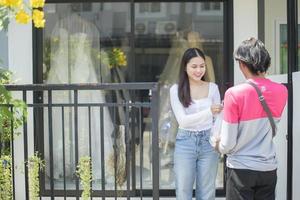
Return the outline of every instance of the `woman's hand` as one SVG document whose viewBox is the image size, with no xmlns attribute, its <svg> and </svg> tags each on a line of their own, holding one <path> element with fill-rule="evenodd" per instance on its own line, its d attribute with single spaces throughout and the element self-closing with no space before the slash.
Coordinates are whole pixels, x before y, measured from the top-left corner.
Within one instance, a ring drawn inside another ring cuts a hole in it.
<svg viewBox="0 0 300 200">
<path fill-rule="evenodd" d="M 223 106 L 220 104 L 215 104 L 211 105 L 211 111 L 213 115 L 218 114 L 223 110 Z"/>
<path fill-rule="evenodd" d="M 211 136 L 210 141 L 210 143 L 215 150 L 216 151 L 220 153 L 219 150 L 220 137 L 218 136 Z"/>
</svg>

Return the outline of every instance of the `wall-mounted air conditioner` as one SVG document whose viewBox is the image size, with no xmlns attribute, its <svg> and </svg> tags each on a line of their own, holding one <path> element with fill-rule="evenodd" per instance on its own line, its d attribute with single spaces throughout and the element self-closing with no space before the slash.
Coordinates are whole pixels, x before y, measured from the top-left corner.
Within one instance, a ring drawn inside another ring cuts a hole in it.
<svg viewBox="0 0 300 200">
<path fill-rule="evenodd" d="M 140 35 L 147 34 L 148 32 L 148 23 L 146 22 L 136 22 L 135 25 L 135 34 Z"/>
<path fill-rule="evenodd" d="M 177 22 L 175 21 L 158 21 L 156 27 L 156 34 L 166 35 L 175 34 L 177 30 Z"/>
</svg>

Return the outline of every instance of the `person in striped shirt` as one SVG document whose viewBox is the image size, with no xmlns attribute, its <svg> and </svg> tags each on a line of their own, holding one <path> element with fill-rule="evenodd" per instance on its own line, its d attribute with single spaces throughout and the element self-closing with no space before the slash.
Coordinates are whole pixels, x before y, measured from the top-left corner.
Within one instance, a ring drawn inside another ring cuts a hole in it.
<svg viewBox="0 0 300 200">
<path fill-rule="evenodd" d="M 268 116 L 261 104 L 257 92 L 253 86 L 246 82 L 228 89 L 225 94 L 223 111 L 224 116 L 219 137 L 215 139 L 215 147 L 219 152 L 227 155 L 227 159 L 226 164 L 228 168 L 227 172 L 226 195 L 226 200 L 259 200 L 275 200 L 275 188 L 277 180 L 277 176 L 276 172 L 277 166 L 276 152 L 273 140 L 272 130 Z M 243 41 L 234 53 L 234 58 L 239 64 L 240 69 L 247 81 L 255 83 L 261 91 L 270 110 L 273 118 L 276 124 L 279 122 L 286 104 L 288 92 L 285 86 L 274 82 L 265 77 L 267 71 L 270 65 L 271 61 L 269 54 L 264 45 L 259 39 L 251 38 Z"/>
</svg>

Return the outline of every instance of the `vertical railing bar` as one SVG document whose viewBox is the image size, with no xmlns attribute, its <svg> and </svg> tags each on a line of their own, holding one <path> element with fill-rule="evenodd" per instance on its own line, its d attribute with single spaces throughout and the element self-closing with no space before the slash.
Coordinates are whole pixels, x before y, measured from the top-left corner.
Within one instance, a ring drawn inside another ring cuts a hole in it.
<svg viewBox="0 0 300 200">
<path fill-rule="evenodd" d="M 139 141 L 140 145 L 140 194 L 141 200 L 143 199 L 143 144 L 144 146 L 143 141 L 142 124 L 142 113 L 141 111 L 142 107 L 139 107 L 139 133 L 140 143 Z"/>
<path fill-rule="evenodd" d="M 52 112 L 52 90 L 48 90 L 48 111 L 49 135 L 49 145 L 50 151 L 49 149 L 50 163 L 50 184 L 51 196 L 51 200 L 54 200 L 54 180 L 53 163 L 53 135 Z"/>
<path fill-rule="evenodd" d="M 79 154 L 78 137 L 78 90 L 75 89 L 74 92 L 74 117 L 75 139 L 75 168 L 76 170 L 79 160 Z M 79 178 L 77 177 L 75 178 L 76 190 L 76 200 L 79 200 L 80 193 L 79 188 Z"/>
<path fill-rule="evenodd" d="M 92 169 L 91 173 L 93 174 L 92 158 L 92 147 L 91 136 L 92 138 L 91 129 L 91 106 L 88 106 L 88 124 L 89 140 L 89 154 L 91 166 L 91 171 Z M 93 199 L 92 195 L 93 197 L 92 193 L 92 189 L 93 185 L 91 180 L 90 185 L 91 190 L 90 193 L 90 198 L 91 200 Z"/>
<path fill-rule="evenodd" d="M 28 174 L 27 162 L 28 158 L 28 143 L 27 130 L 27 126 L 26 117 L 23 111 L 23 130 L 24 154 L 24 162 L 25 180 L 25 184 L 26 200 L 28 199 L 29 200 L 29 191 Z M 26 104 L 27 102 L 27 91 L 25 90 L 23 90 L 23 100 Z"/>
<path fill-rule="evenodd" d="M 104 129 L 103 125 L 104 127 L 103 118 L 103 106 L 100 106 L 100 131 L 101 152 L 100 156 L 101 154 L 101 187 L 103 194 L 102 199 L 105 199 L 105 161 L 104 152 L 105 154 L 104 149 Z"/>
<path fill-rule="evenodd" d="M 116 131 L 120 129 L 116 129 L 116 125 L 115 127 L 116 121 L 116 107 L 113 107 L 113 123 L 115 128 L 114 129 L 114 143 L 113 147 L 114 151 L 114 177 L 115 175 L 114 180 L 114 185 L 115 191 L 114 189 L 115 196 L 115 200 L 117 200 L 117 195 L 118 197 L 117 192 L 117 136 L 119 137 L 121 136 L 116 134 L 120 134 L 120 130 L 119 133 Z"/>
<path fill-rule="evenodd" d="M 0 133 L 0 157 L 2 154 L 2 135 Z M 4 106 L 0 106 L 0 109 L 4 109 Z"/>
<path fill-rule="evenodd" d="M 125 109 L 125 136 L 126 154 L 126 171 L 127 185 L 127 189 L 126 193 L 127 195 L 127 199 L 130 199 L 130 144 L 129 127 L 129 106 L 127 101 L 126 100 Z"/>
<path fill-rule="evenodd" d="M 153 183 L 152 181 L 153 187 L 153 200 L 155 200 L 159 199 L 159 161 L 158 138 L 158 86 L 156 85 L 152 90 L 151 108 L 152 126 L 152 160 L 153 178 Z M 158 161 L 158 162 L 153 162 L 154 161 Z"/>
<path fill-rule="evenodd" d="M 65 130 L 64 126 L 65 128 L 64 111 L 64 106 L 61 107 L 62 111 L 62 137 L 63 153 L 63 175 L 64 179 L 63 177 L 64 181 L 63 179 L 64 195 L 64 199 L 66 200 L 66 179 L 65 164 Z"/>
<path fill-rule="evenodd" d="M 42 200 L 43 188 L 45 185 L 42 178 L 43 174 L 43 171 L 40 167 L 39 172 L 39 176 L 40 192 L 39 190 L 40 195 L 39 196 L 39 200 Z M 38 152 L 41 159 L 44 160 L 44 155 L 42 155 L 40 148 L 40 147 L 39 143 L 40 139 L 34 139 L 35 144 L 34 142 L 35 151 L 37 151 Z M 35 102 L 33 102 L 33 107 L 32 105 L 33 111 L 33 116 L 34 114 L 33 118 L 35 122 L 35 114 L 36 116 L 35 107 Z M 41 136 L 36 135 L 36 131 L 34 131 L 34 137 L 38 138 Z M 36 128 L 35 124 L 34 126 L 34 130 Z M 45 163 L 44 163 L 45 165 L 47 164 Z M 45 169 L 45 166 L 44 167 Z"/>
<path fill-rule="evenodd" d="M 12 178 L 13 200 L 17 199 L 15 197 L 15 177 L 14 162 L 15 164 L 14 159 L 14 121 L 12 117 L 11 122 L 11 153 L 12 161 L 11 166 L 12 174 Z M 13 106 L 10 106 L 10 111 L 13 116 Z"/>
<path fill-rule="evenodd" d="M 132 158 L 131 156 L 130 160 L 131 162 L 132 180 L 132 191 L 135 192 L 136 192 L 136 161 L 135 144 L 135 122 L 134 113 L 135 115 L 134 108 L 136 107 L 130 106 L 129 113 L 130 118 L 129 119 L 129 129 L 131 134 L 130 139 L 131 137 L 130 149 Z"/>
<path fill-rule="evenodd" d="M 44 135 L 44 114 L 43 116 L 45 108 L 46 110 L 46 105 L 40 106 L 42 107 L 35 105 L 40 103 L 44 103 L 44 101 L 42 97 L 45 91 L 46 90 L 40 90 L 35 92 L 38 92 L 33 96 L 38 95 L 36 100 L 34 97 L 33 105 L 33 109 L 34 117 L 33 115 L 34 124 L 34 128 L 35 140 L 36 144 L 35 145 L 36 151 L 38 151 L 40 155 L 42 160 L 45 160 L 45 155 L 44 142 L 45 144 Z M 42 200 L 42 196 L 45 192 L 46 188 L 45 180 L 46 174 L 45 170 L 40 169 L 39 171 L 40 179 L 39 177 L 40 191 L 40 200 Z M 47 164 L 45 161 L 45 164 L 44 169 L 45 169 Z M 41 122 L 41 124 L 39 123 L 35 123 L 37 122 Z M 42 134 L 39 133 L 43 132 L 42 133 Z"/>
</svg>

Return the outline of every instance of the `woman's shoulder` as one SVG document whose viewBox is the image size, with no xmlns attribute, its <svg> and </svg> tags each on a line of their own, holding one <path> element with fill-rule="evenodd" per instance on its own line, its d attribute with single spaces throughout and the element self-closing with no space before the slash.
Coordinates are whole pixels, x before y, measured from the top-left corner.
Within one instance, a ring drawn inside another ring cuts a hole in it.
<svg viewBox="0 0 300 200">
<path fill-rule="evenodd" d="M 209 82 L 209 96 L 211 96 L 211 97 L 219 93 L 219 89 L 217 84 L 213 82 Z"/>
<path fill-rule="evenodd" d="M 170 88 L 170 92 L 175 92 L 176 91 L 177 93 L 178 89 L 178 84 L 173 84 Z"/>
<path fill-rule="evenodd" d="M 218 92 L 219 88 L 217 84 L 213 82 L 209 82 L 209 85 L 210 89 L 214 90 L 213 91 L 217 90 Z"/>
<path fill-rule="evenodd" d="M 216 83 L 212 82 L 208 82 L 208 84 L 211 86 L 209 87 L 218 88 L 218 85 Z"/>
</svg>

